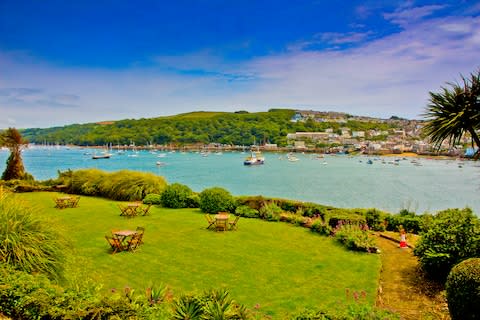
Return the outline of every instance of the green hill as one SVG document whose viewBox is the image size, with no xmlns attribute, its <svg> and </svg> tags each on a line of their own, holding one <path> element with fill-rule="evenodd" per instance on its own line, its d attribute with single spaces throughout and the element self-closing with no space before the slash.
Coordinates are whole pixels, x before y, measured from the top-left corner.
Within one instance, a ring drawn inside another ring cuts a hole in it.
<svg viewBox="0 0 480 320">
<path fill-rule="evenodd" d="M 392 125 L 375 121 L 365 122 L 350 119 L 345 123 L 316 121 L 309 119 L 303 122 L 291 122 L 292 118 L 295 114 L 295 110 L 285 109 L 272 109 L 267 112 L 249 113 L 245 111 L 231 112 L 194 112 L 155 118 L 130 119 L 84 124 L 74 124 L 65 126 L 42 129 L 34 128 L 22 130 L 22 135 L 32 143 L 71 144 L 85 146 L 114 144 L 112 145 L 129 145 L 133 143 L 138 146 L 153 144 L 161 145 L 165 144 L 180 146 L 184 145 L 216 143 L 234 145 L 245 145 L 268 143 L 274 143 L 285 147 L 287 133 L 299 131 L 308 131 L 312 132 L 323 131 L 328 128 L 338 130 L 342 127 L 350 127 L 356 130 L 363 130 L 374 129 L 383 130 L 390 129 Z"/>
</svg>

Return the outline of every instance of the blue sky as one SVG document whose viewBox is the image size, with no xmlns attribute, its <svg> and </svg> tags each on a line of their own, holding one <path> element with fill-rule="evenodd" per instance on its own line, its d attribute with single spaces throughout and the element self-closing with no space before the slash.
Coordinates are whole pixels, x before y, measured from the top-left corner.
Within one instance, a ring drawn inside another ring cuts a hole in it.
<svg viewBox="0 0 480 320">
<path fill-rule="evenodd" d="M 227 1 L 140 1 L 103 0 L 91 1 L 44 1 L 0 0 L 0 128 L 46 127 L 109 120 L 152 117 L 202 110 L 221 111 L 247 110 L 252 112 L 280 108 L 344 111 L 352 114 L 385 117 L 394 115 L 420 119 L 431 91 L 438 91 L 440 87 L 480 68 L 480 1 L 329 1 L 325 0 L 297 1 L 263 1 L 259 0 Z"/>
</svg>

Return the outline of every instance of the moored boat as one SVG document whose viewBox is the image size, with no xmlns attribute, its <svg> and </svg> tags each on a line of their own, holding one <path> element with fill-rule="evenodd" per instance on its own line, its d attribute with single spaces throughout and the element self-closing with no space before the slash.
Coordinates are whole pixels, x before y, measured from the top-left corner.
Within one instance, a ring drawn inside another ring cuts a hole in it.
<svg viewBox="0 0 480 320">
<path fill-rule="evenodd" d="M 251 155 L 244 160 L 244 165 L 259 165 L 264 164 L 265 160 L 266 159 L 262 156 L 261 152 L 257 151 L 258 152 L 251 152 Z"/>
<path fill-rule="evenodd" d="M 111 154 L 107 153 L 99 155 L 94 155 L 93 154 L 92 159 L 107 159 L 111 157 Z"/>
</svg>

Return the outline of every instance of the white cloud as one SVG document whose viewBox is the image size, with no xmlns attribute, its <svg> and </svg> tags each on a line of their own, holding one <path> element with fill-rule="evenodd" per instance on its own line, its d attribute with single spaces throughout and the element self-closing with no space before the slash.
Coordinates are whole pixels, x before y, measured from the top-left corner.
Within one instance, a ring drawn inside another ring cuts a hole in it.
<svg viewBox="0 0 480 320">
<path fill-rule="evenodd" d="M 50 126 L 130 118 L 151 117 L 198 110 L 215 110 L 232 111 L 241 109 L 253 111 L 265 110 L 272 107 L 302 107 L 319 110 L 335 110 L 358 114 L 386 117 L 393 115 L 415 117 L 422 113 L 428 98 L 428 91 L 437 90 L 448 81 L 455 81 L 461 74 L 468 74 L 480 67 L 478 57 L 480 50 L 480 17 L 425 18 L 440 7 L 436 6 L 416 10 L 410 7 L 396 11 L 387 18 L 402 24 L 402 31 L 379 39 L 367 40 L 369 33 L 324 34 L 325 41 L 343 43 L 357 41 L 355 47 L 345 50 L 304 51 L 306 43 L 320 41 L 321 35 L 292 45 L 295 49 L 284 53 L 255 58 L 249 61 L 231 63 L 213 50 L 205 50 L 182 56 L 156 57 L 157 66 L 149 68 L 134 68 L 116 71 L 98 69 L 62 68 L 46 64 L 24 55 L 0 54 L 1 71 L 0 80 L 0 128 L 14 124 L 19 127 Z M 407 18 L 406 11 L 413 12 L 413 17 Z"/>
</svg>

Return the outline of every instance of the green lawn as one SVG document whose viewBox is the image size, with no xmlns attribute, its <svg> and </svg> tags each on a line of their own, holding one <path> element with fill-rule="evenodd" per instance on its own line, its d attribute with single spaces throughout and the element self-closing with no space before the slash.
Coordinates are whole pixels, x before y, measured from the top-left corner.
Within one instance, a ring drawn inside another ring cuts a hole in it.
<svg viewBox="0 0 480 320">
<path fill-rule="evenodd" d="M 229 290 L 233 298 L 250 308 L 259 303 L 260 311 L 277 317 L 306 308 L 334 309 L 346 301 L 345 290 L 366 291 L 368 302 L 374 303 L 380 267 L 379 255 L 349 252 L 330 238 L 314 234 L 307 229 L 279 222 L 267 222 L 256 219 L 241 218 L 238 224 L 238 231 L 218 232 L 205 229 L 207 223 L 202 213 L 197 209 L 169 209 L 153 207 L 147 217 L 126 218 L 119 216 L 120 212 L 115 201 L 97 198 L 81 197 L 78 208 L 55 209 L 53 199 L 56 193 L 26 193 L 18 196 L 29 201 L 42 214 L 58 218 L 65 226 L 68 237 L 72 242 L 79 266 L 98 281 L 103 283 L 106 290 L 128 286 L 141 291 L 151 283 L 168 285 L 176 296 L 183 292 L 197 292 L 205 289 L 225 287 Z M 124 252 L 110 255 L 110 248 L 104 237 L 112 229 L 135 229 L 136 225 L 145 227 L 144 243 L 136 253 Z"/>
</svg>

